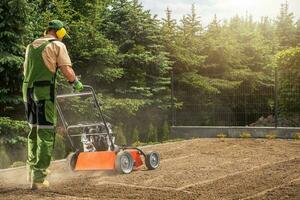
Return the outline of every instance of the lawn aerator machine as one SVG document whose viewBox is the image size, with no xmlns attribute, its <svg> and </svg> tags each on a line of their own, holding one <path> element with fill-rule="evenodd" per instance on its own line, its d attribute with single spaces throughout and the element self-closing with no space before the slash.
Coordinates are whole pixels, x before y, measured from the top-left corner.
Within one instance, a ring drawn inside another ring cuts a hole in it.
<svg viewBox="0 0 300 200">
<path fill-rule="evenodd" d="M 142 156 L 143 156 L 146 167 L 150 170 L 156 169 L 160 163 L 160 156 L 157 152 L 153 151 L 145 153 L 139 148 L 124 145 L 120 146 L 115 144 L 115 134 L 113 133 L 111 124 L 107 122 L 101 108 L 101 106 L 97 99 L 95 91 L 92 86 L 84 85 L 84 89 L 83 92 L 57 95 L 56 106 L 63 125 L 71 145 L 75 152 L 70 154 L 67 160 L 71 169 L 74 171 L 87 170 L 115 170 L 120 173 L 128 174 L 134 169 L 139 169 L 143 164 Z M 63 108 L 58 101 L 68 98 L 80 97 L 92 95 L 91 102 L 97 113 L 97 123 L 81 123 L 73 125 L 68 124 L 63 113 Z M 74 138 L 80 138 L 79 145 L 74 142 Z M 70 132 L 76 128 L 75 134 Z"/>
</svg>

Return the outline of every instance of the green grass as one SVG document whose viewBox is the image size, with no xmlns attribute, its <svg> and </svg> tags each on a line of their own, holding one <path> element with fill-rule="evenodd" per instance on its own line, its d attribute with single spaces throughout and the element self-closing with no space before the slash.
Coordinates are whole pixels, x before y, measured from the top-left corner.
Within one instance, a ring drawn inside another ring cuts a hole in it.
<svg viewBox="0 0 300 200">
<path fill-rule="evenodd" d="M 17 161 L 13 163 L 10 167 L 12 168 L 24 166 L 27 165 L 23 162 L 21 161 Z"/>
<path fill-rule="evenodd" d="M 277 133 L 271 132 L 270 132 L 264 136 L 268 139 L 276 139 L 277 135 Z"/>
<path fill-rule="evenodd" d="M 252 137 L 251 133 L 247 131 L 245 131 L 241 133 L 240 136 L 240 137 L 244 139 L 248 139 Z"/>
<path fill-rule="evenodd" d="M 300 133 L 295 133 L 295 138 L 296 140 L 300 140 Z"/>
<path fill-rule="evenodd" d="M 217 138 L 219 138 L 223 143 L 226 137 L 227 139 L 227 134 L 226 134 L 222 132 L 218 134 L 217 133 Z"/>
</svg>

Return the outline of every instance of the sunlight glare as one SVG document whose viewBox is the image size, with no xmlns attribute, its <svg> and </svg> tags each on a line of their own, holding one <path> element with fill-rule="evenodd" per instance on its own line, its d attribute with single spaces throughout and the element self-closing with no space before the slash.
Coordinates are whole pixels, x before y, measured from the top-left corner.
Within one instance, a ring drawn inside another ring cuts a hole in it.
<svg viewBox="0 0 300 200">
<path fill-rule="evenodd" d="M 242 11 L 246 11 L 251 12 L 262 7 L 263 6 L 263 2 L 260 0 L 225 0 L 222 2 L 228 2 L 228 5 L 232 6 L 235 10 Z"/>
</svg>

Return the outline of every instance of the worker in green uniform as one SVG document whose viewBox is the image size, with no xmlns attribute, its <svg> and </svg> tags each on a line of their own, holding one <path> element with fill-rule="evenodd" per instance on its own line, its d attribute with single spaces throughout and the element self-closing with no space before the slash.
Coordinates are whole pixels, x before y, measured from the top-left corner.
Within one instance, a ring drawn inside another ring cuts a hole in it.
<svg viewBox="0 0 300 200">
<path fill-rule="evenodd" d="M 65 45 L 62 42 L 63 38 L 67 35 L 63 22 L 59 20 L 52 20 L 49 23 L 43 37 L 37 39 L 27 46 L 24 65 L 24 79 L 22 88 L 23 98 L 25 105 L 25 109 L 27 120 L 31 129 L 28 136 L 28 156 L 27 161 L 28 179 L 31 183 L 31 189 L 37 189 L 49 187 L 49 182 L 45 179 L 47 174 L 50 163 L 55 140 L 56 111 L 55 107 L 56 89 L 56 74 L 59 69 L 76 91 L 81 91 L 83 87 L 82 83 L 77 79 L 72 68 L 72 64 Z"/>
</svg>

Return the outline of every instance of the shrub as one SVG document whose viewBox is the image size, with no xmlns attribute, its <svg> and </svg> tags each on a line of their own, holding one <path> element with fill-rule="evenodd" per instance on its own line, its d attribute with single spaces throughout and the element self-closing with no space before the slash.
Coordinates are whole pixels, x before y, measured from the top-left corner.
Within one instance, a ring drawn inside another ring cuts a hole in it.
<svg viewBox="0 0 300 200">
<path fill-rule="evenodd" d="M 162 141 L 165 141 L 169 139 L 170 129 L 169 131 L 169 126 L 167 122 L 168 121 L 164 121 L 162 132 Z"/>
<path fill-rule="evenodd" d="M 148 136 L 147 138 L 147 142 L 157 142 L 158 140 L 157 129 L 152 125 L 154 124 L 150 123 L 147 136 Z"/>
<path fill-rule="evenodd" d="M 139 141 L 139 132 L 137 128 L 135 127 L 132 133 L 131 138 L 131 143 L 135 143 Z"/>
<path fill-rule="evenodd" d="M 13 163 L 10 167 L 12 168 L 24 166 L 26 165 L 25 162 L 21 161 L 17 161 Z"/>
<path fill-rule="evenodd" d="M 222 132 L 216 135 L 218 136 L 216 137 L 221 138 L 226 138 L 227 136 L 228 135 Z"/>
<path fill-rule="evenodd" d="M 268 139 L 276 139 L 277 135 L 277 134 L 273 132 L 270 132 L 264 136 Z"/>
<path fill-rule="evenodd" d="M 217 139 L 218 137 L 221 141 L 225 141 L 224 140 L 227 136 L 228 135 L 222 132 L 218 134 L 217 135 Z"/>
<path fill-rule="evenodd" d="M 300 140 L 300 133 L 295 133 L 295 138 L 296 140 Z"/>
<path fill-rule="evenodd" d="M 120 123 L 114 128 L 114 132 L 116 136 L 116 142 L 114 142 L 118 145 L 126 145 L 127 143 L 125 135 L 124 137 L 123 125 L 124 124 Z"/>
<path fill-rule="evenodd" d="M 0 117 L 0 168 L 5 168 L 10 166 L 13 161 L 19 160 L 23 160 L 25 159 L 27 138 L 28 133 L 30 129 L 29 128 L 26 121 L 23 121 L 13 120 L 7 117 Z"/>
<path fill-rule="evenodd" d="M 6 117 L 0 117 L 0 137 L 1 141 L 0 142 L 3 144 L 9 145 L 13 145 L 18 144 L 25 145 L 27 141 L 27 136 L 30 129 L 26 121 L 11 120 L 10 118 Z"/>
<path fill-rule="evenodd" d="M 252 137 L 250 136 L 252 136 L 250 132 L 246 131 L 245 131 L 241 133 L 240 136 L 242 138 L 247 139 Z"/>
<path fill-rule="evenodd" d="M 4 146 L 4 144 L 3 146 L 0 142 L 0 159 L 1 157 L 0 162 L 0 168 L 5 168 L 9 166 L 11 162 L 11 160 Z"/>
<path fill-rule="evenodd" d="M 137 141 L 133 143 L 132 144 L 133 147 L 137 147 L 141 146 L 141 142 L 139 141 Z"/>
</svg>

